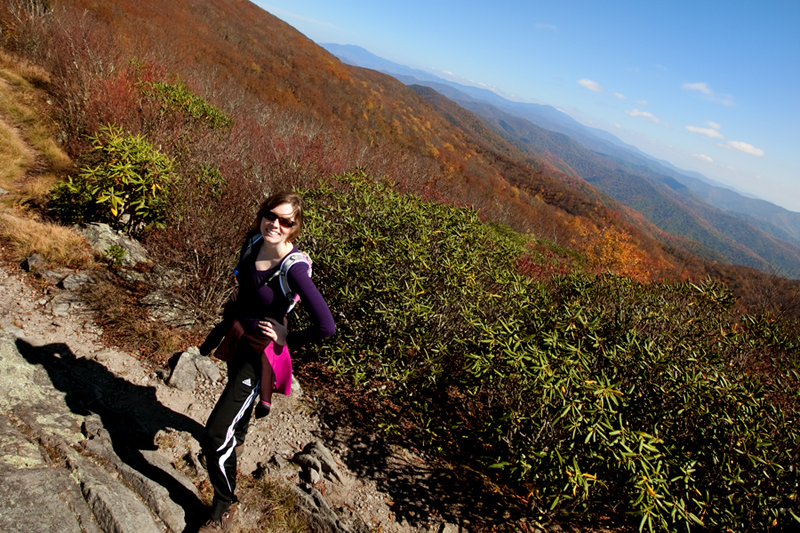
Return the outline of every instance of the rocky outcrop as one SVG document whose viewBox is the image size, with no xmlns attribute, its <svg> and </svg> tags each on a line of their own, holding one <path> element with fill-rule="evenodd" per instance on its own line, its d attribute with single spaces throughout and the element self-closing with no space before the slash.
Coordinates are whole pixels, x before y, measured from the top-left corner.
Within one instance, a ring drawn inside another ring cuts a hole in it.
<svg viewBox="0 0 800 533">
<path fill-rule="evenodd" d="M 149 257 L 144 247 L 137 241 L 117 232 L 104 223 L 90 223 L 83 226 L 76 226 L 75 229 L 99 255 L 115 257 L 123 267 L 132 268 L 141 263 L 149 262 Z"/>
<path fill-rule="evenodd" d="M 166 530 L 176 533 L 186 530 L 191 515 L 201 516 L 201 505 L 194 485 L 151 445 L 146 445 L 148 432 L 104 400 L 103 378 L 98 363 L 75 359 L 65 345 L 33 346 L 0 329 L 0 478 L 0 531 L 159 533 Z M 110 431 L 105 426 L 110 416 L 118 421 Z"/>
<path fill-rule="evenodd" d="M 22 337 L 0 328 L 0 477 L 0 531 L 45 531 L 59 533 L 148 533 L 193 531 L 207 514 L 191 479 L 173 466 L 175 448 L 184 448 L 183 456 L 195 471 L 201 427 L 189 419 L 162 407 L 147 388 L 133 385 L 107 371 L 102 363 L 107 350 L 77 359 L 65 344 L 34 346 Z M 313 441 L 292 457 L 275 456 L 269 465 L 258 465 L 277 474 L 295 473 L 300 469 L 299 483 L 291 488 L 311 530 L 320 533 L 367 533 L 371 530 L 358 514 L 343 508 L 334 510 L 317 488 L 322 478 L 339 485 L 344 479 L 331 452 L 321 442 Z M 167 382 L 176 387 L 191 390 L 199 378 L 219 380 L 219 370 L 194 348 L 183 353 Z M 158 447 L 166 441 L 174 443 L 163 452 Z"/>
</svg>

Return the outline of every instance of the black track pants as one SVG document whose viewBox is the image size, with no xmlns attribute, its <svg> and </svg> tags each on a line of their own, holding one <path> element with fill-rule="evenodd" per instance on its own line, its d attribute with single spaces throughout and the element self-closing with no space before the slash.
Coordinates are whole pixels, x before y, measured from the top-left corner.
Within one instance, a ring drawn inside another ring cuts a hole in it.
<svg viewBox="0 0 800 533">
<path fill-rule="evenodd" d="M 212 518 L 219 519 L 221 515 L 236 499 L 235 495 L 237 463 L 234 447 L 242 443 L 252 411 L 253 406 L 259 395 L 259 381 L 261 377 L 261 368 L 260 353 L 246 348 L 237 352 L 235 360 L 229 366 L 228 382 L 206 424 L 204 443 L 203 447 L 210 481 L 215 491 Z"/>
</svg>

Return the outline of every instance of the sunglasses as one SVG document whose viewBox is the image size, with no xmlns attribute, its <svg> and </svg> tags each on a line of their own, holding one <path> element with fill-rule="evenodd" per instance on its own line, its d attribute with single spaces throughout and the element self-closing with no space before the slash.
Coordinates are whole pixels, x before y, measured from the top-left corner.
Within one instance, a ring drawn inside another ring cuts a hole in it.
<svg viewBox="0 0 800 533">
<path fill-rule="evenodd" d="M 287 229 L 291 228 L 295 225 L 295 221 L 279 216 L 272 211 L 268 211 L 264 213 L 263 217 L 270 222 L 275 222 L 273 221 L 278 220 L 280 226 Z"/>
</svg>

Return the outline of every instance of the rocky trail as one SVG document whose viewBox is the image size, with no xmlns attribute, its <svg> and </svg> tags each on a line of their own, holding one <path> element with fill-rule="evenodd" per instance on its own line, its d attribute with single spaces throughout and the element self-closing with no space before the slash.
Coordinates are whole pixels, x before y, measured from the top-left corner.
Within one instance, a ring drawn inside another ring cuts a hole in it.
<svg viewBox="0 0 800 533">
<path fill-rule="evenodd" d="M 7 263 L 0 270 L 0 477 L 0 531 L 95 532 L 193 532 L 206 517 L 203 501 L 209 500 L 207 477 L 198 460 L 203 425 L 225 384 L 225 367 L 189 348 L 180 355 L 174 368 L 149 368 L 134 354 L 103 345 L 101 330 L 80 298 L 80 284 L 92 282 L 90 276 L 45 271 L 35 276 Z M 484 512 L 481 491 L 447 466 L 344 425 L 325 397 L 304 393 L 297 382 L 290 397 L 277 396 L 271 415 L 252 422 L 245 449 L 238 463 L 240 478 L 272 477 L 290 488 L 315 531 L 351 532 L 470 531 L 472 514 Z M 260 510 L 242 503 L 232 532 L 257 531 Z M 536 531 L 539 527 L 522 523 L 524 531 Z"/>
<path fill-rule="evenodd" d="M 205 504 L 212 497 L 206 474 L 198 459 L 203 426 L 226 382 L 224 364 L 200 356 L 187 345 L 171 367 L 155 368 L 144 358 L 108 344 L 90 309 L 81 296 L 81 286 L 92 282 L 92 272 L 50 271 L 30 257 L 23 271 L 0 242 L 0 480 L 0 531 L 64 533 L 137 533 L 148 532 L 193 533 L 207 517 Z M 289 489 L 315 532 L 451 532 L 472 530 L 471 520 L 486 513 L 473 485 L 446 465 L 386 442 L 375 435 L 342 422 L 351 408 L 330 397 L 303 391 L 300 384 L 311 377 L 299 375 L 290 397 L 275 396 L 271 415 L 251 423 L 245 448 L 238 462 L 240 485 L 245 492 L 255 479 L 267 477 Z M 82 234 L 100 256 L 114 245 L 125 249 L 118 274 L 137 277 L 133 267 L 147 256 L 139 244 L 91 225 Z M 15 191 L 47 168 L 43 155 L 31 146 L 24 135 L 0 116 L 0 125 L 20 148 L 18 177 L 9 182 Z M 263 510 L 257 505 L 259 496 L 250 494 L 240 505 L 232 532 L 264 531 Z M 168 281 L 143 304 L 157 317 L 170 291 Z M 0 187 L 0 195 L 11 194 Z"/>
</svg>

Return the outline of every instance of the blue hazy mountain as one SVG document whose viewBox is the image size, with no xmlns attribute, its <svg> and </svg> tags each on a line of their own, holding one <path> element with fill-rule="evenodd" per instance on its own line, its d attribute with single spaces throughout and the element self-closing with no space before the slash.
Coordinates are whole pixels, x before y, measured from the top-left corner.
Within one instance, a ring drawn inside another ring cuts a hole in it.
<svg viewBox="0 0 800 533">
<path fill-rule="evenodd" d="M 800 246 L 800 213 L 790 211 L 771 203 L 740 192 L 696 172 L 680 169 L 665 161 L 657 159 L 626 143 L 607 131 L 585 126 L 552 106 L 520 102 L 509 100 L 490 90 L 462 84 L 445 79 L 423 70 L 410 68 L 379 57 L 360 47 L 352 45 L 320 44 L 324 48 L 344 62 L 355 66 L 376 70 L 390 75 L 407 85 L 420 85 L 429 87 L 481 116 L 481 104 L 488 104 L 517 117 L 522 118 L 541 128 L 566 135 L 586 148 L 623 165 L 647 170 L 652 175 L 658 175 L 663 183 L 676 190 L 676 183 L 687 188 L 706 202 L 750 223 L 773 236 Z"/>
</svg>

